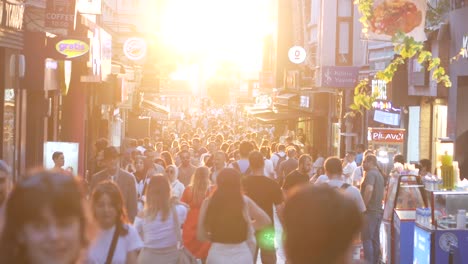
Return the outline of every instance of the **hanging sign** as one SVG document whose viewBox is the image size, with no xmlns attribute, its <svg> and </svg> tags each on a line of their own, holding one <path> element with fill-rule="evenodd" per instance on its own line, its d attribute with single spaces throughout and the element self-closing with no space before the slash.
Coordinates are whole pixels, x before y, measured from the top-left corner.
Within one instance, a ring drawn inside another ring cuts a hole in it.
<svg viewBox="0 0 468 264">
<path fill-rule="evenodd" d="M 147 51 L 147 46 L 145 40 L 141 38 L 138 38 L 134 37 L 136 38 L 130 38 L 125 41 L 123 48 L 124 53 L 127 58 L 134 61 L 143 59 L 146 55 Z"/>
<path fill-rule="evenodd" d="M 51 28 L 55 28 L 68 29 L 72 28 L 74 23 L 75 13 L 75 1 L 61 0 L 47 0 L 46 4 L 45 17 L 45 26 Z"/>
<path fill-rule="evenodd" d="M 369 38 L 377 40 L 390 40 L 396 33 L 401 32 L 412 37 L 417 41 L 426 41 L 425 26 L 425 20 L 427 4 L 427 0 L 375 0 L 373 5 L 372 16 L 369 22 Z"/>
<path fill-rule="evenodd" d="M 288 50 L 288 57 L 291 62 L 297 64 L 303 63 L 305 61 L 306 57 L 306 52 L 304 48 L 299 46 L 294 46 Z"/>
<path fill-rule="evenodd" d="M 379 128 L 368 128 L 368 140 L 374 142 L 396 143 L 404 143 L 406 130 L 404 129 L 399 129 Z"/>
<path fill-rule="evenodd" d="M 23 26 L 23 17 L 25 9 L 25 4 L 21 2 L 13 1 L 4 1 L 4 5 L 0 1 L 0 20 L 2 22 L 2 26 L 16 30 L 22 30 Z M 5 19 L 1 19 L 3 17 L 5 17 Z"/>
<path fill-rule="evenodd" d="M 89 51 L 89 47 L 88 44 L 83 41 L 75 39 L 65 39 L 58 42 L 55 47 L 56 49 L 59 53 L 64 55 L 66 59 L 69 59 L 79 57 L 85 54 Z"/>
</svg>

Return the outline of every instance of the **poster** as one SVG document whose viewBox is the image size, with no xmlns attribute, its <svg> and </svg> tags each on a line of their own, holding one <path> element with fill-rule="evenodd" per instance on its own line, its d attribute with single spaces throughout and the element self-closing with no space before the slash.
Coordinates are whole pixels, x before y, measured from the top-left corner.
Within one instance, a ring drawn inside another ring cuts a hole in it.
<svg viewBox="0 0 468 264">
<path fill-rule="evenodd" d="M 369 39 L 390 41 L 395 34 L 400 31 L 412 37 L 417 41 L 426 41 L 426 36 L 424 30 L 427 4 L 426 0 L 375 0 L 372 15 L 369 22 L 369 30 L 368 35 Z"/>
<path fill-rule="evenodd" d="M 49 169 L 54 168 L 54 163 L 52 159 L 53 153 L 57 151 L 63 152 L 65 161 L 63 169 L 70 171 L 74 175 L 76 176 L 78 171 L 79 147 L 79 143 L 67 142 L 53 142 L 49 141 L 44 143 L 44 147 L 43 158 L 44 159 L 43 164 L 44 168 Z"/>
</svg>

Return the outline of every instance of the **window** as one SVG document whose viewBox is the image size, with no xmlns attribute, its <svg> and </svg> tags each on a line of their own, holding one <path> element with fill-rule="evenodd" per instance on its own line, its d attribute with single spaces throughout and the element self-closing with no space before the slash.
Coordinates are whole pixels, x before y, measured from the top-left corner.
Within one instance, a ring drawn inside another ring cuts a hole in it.
<svg viewBox="0 0 468 264">
<path fill-rule="evenodd" d="M 353 24 L 353 4 L 352 0 L 338 0 L 337 17 L 337 25 L 336 32 L 337 30 L 335 61 L 336 65 L 341 66 L 348 66 L 352 65 L 352 48 L 353 32 L 352 28 Z"/>
<path fill-rule="evenodd" d="M 311 15 L 310 24 L 313 25 L 317 25 L 319 21 L 321 12 L 321 0 L 311 0 Z"/>
</svg>

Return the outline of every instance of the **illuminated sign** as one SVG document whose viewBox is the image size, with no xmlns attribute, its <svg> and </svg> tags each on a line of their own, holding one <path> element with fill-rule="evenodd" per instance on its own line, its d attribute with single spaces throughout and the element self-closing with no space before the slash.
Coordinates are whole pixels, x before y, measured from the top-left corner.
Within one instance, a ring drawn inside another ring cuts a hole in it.
<svg viewBox="0 0 468 264">
<path fill-rule="evenodd" d="M 61 54 L 66 56 L 67 59 L 79 57 L 85 54 L 89 51 L 89 47 L 88 44 L 80 40 L 74 39 L 66 39 L 58 42 L 55 46 L 56 50 Z"/>
<path fill-rule="evenodd" d="M 272 99 L 271 96 L 263 94 L 256 97 L 255 103 L 255 107 L 261 107 L 266 108 L 271 107 L 272 103 Z"/>
<path fill-rule="evenodd" d="M 17 30 L 22 30 L 23 26 L 23 17 L 25 9 L 25 4 L 20 2 L 10 1 L 3 1 L 6 3 L 0 5 L 0 18 L 4 17 L 7 19 L 0 19 L 2 23 L 2 26 Z"/>
<path fill-rule="evenodd" d="M 375 142 L 396 143 L 403 143 L 405 138 L 405 130 L 403 129 L 398 129 L 376 128 L 369 128 L 368 131 L 368 140 L 371 141 Z"/>
<path fill-rule="evenodd" d="M 147 51 L 147 46 L 145 40 L 141 38 L 130 38 L 125 41 L 123 48 L 124 53 L 127 58 L 131 60 L 139 60 L 143 59 L 146 55 Z"/>
<path fill-rule="evenodd" d="M 303 63 L 305 61 L 306 57 L 306 52 L 304 48 L 299 46 L 294 46 L 288 50 L 288 57 L 291 62 L 297 64 Z"/>
<path fill-rule="evenodd" d="M 376 100 L 387 100 L 387 84 L 385 81 L 381 80 L 372 80 L 372 94 L 377 94 Z"/>
</svg>

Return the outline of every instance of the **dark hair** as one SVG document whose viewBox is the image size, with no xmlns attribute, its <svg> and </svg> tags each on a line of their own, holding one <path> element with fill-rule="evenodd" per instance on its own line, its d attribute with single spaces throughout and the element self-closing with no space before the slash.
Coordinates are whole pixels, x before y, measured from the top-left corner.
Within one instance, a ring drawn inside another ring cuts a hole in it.
<svg viewBox="0 0 468 264">
<path fill-rule="evenodd" d="M 397 162 L 403 164 L 405 163 L 405 159 L 403 155 L 399 154 L 398 154 L 393 157 L 393 161 L 396 163 Z"/>
<path fill-rule="evenodd" d="M 55 151 L 52 156 L 52 160 L 54 160 L 54 161 L 62 155 L 63 155 L 63 152 L 59 151 Z"/>
<path fill-rule="evenodd" d="M 41 213 L 47 207 L 56 218 L 61 219 L 71 217 L 77 217 L 79 220 L 81 233 L 80 238 L 82 247 L 86 247 L 88 243 L 89 223 L 88 213 L 85 207 L 83 184 L 73 177 L 73 176 L 56 172 L 41 170 L 25 178 L 16 185 L 10 195 L 6 205 L 5 216 L 5 224 L 0 242 L 0 258 L 3 263 L 28 263 L 26 249 L 18 239 L 19 235 L 26 224 L 28 223 L 40 221 Z"/>
<path fill-rule="evenodd" d="M 302 154 L 299 158 L 298 162 L 300 166 L 301 165 L 304 164 L 306 160 L 308 160 L 312 161 L 312 159 L 310 155 L 308 154 Z"/>
<path fill-rule="evenodd" d="M 426 170 L 426 171 L 430 172 L 431 171 L 432 163 L 429 159 L 421 159 L 419 163 L 419 164 L 421 168 L 425 168 Z"/>
<path fill-rule="evenodd" d="M 162 166 L 163 166 L 164 170 L 166 168 L 166 164 L 164 159 L 160 158 L 156 158 L 154 161 L 154 163 L 158 164 Z"/>
<path fill-rule="evenodd" d="M 102 150 L 107 147 L 109 143 L 107 139 L 105 138 L 102 138 L 98 139 L 95 143 L 95 147 L 97 152 L 98 152 Z"/>
<path fill-rule="evenodd" d="M 249 165 L 252 170 L 255 170 L 263 168 L 265 165 L 264 157 L 263 156 L 261 152 L 257 151 L 252 151 L 249 155 Z"/>
<path fill-rule="evenodd" d="M 241 157 L 248 157 L 249 153 L 253 150 L 254 147 L 251 142 L 247 141 L 243 141 L 240 143 L 239 150 Z"/>
<path fill-rule="evenodd" d="M 224 168 L 219 173 L 217 180 L 217 188 L 210 200 L 207 210 L 204 225 L 206 230 L 211 233 L 212 238 L 215 242 L 218 237 L 227 237 L 234 242 L 239 243 L 246 240 L 247 236 L 247 223 L 243 215 L 244 202 L 241 187 L 241 175 L 237 170 L 230 168 Z"/>
<path fill-rule="evenodd" d="M 330 157 L 326 159 L 324 163 L 324 167 L 326 172 L 332 175 L 341 175 L 343 172 L 342 164 L 340 159 L 338 157 L 334 156 L 335 157 Z"/>
<path fill-rule="evenodd" d="M 278 144 L 277 147 L 278 152 L 283 151 L 287 150 L 286 149 L 286 146 L 283 144 Z"/>
<path fill-rule="evenodd" d="M 372 154 L 367 154 L 369 155 L 365 156 L 363 162 L 365 161 L 368 162 L 370 161 L 373 165 L 378 166 L 377 158 L 376 156 Z"/>
<path fill-rule="evenodd" d="M 360 213 L 354 201 L 335 189 L 323 185 L 321 186 L 309 186 L 301 188 L 286 201 L 284 212 L 285 249 L 288 261 L 293 264 L 314 263 L 335 263 L 339 258 L 344 256 L 351 245 L 353 240 L 360 229 L 362 221 Z"/>
<path fill-rule="evenodd" d="M 91 201 L 93 209 L 93 214 L 94 212 L 96 203 L 100 200 L 103 195 L 108 195 L 111 201 L 112 206 L 113 206 L 117 213 L 117 217 L 115 225 L 119 230 L 119 235 L 124 236 L 128 234 L 128 230 L 125 224 L 129 223 L 121 192 L 118 186 L 114 182 L 110 181 L 103 181 L 96 185 L 93 192 L 91 197 Z"/>
<path fill-rule="evenodd" d="M 161 157 L 165 162 L 166 166 L 174 164 L 172 156 L 170 152 L 166 151 L 162 151 L 160 155 Z"/>
<path fill-rule="evenodd" d="M 270 159 L 271 158 L 271 154 L 270 147 L 266 146 L 262 146 L 260 149 L 260 151 L 262 154 L 266 159 Z"/>
</svg>

